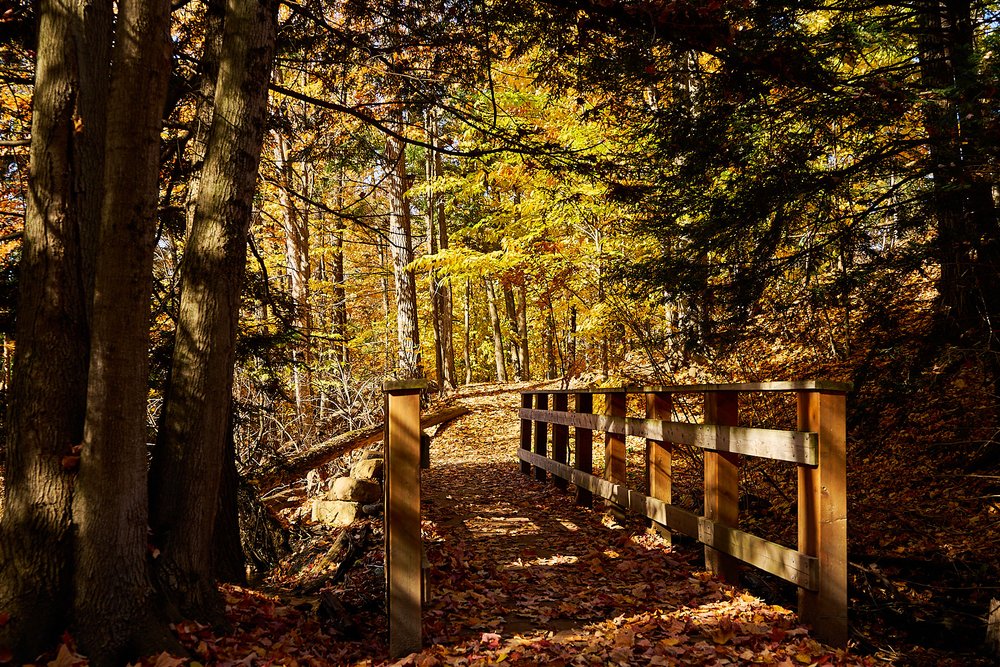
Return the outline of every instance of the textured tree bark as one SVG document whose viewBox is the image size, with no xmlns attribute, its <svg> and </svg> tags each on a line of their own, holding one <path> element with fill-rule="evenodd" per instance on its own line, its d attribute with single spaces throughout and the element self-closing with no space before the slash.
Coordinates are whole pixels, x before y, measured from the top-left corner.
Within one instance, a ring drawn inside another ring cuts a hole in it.
<svg viewBox="0 0 1000 667">
<path fill-rule="evenodd" d="M 939 302 L 943 327 L 949 340 L 982 350 L 997 351 L 1000 314 L 1000 292 L 994 287 L 1000 268 L 1000 231 L 988 158 L 982 151 L 991 142 L 984 138 L 984 118 L 986 113 L 978 93 L 978 68 L 975 57 L 973 8 L 968 0 L 922 0 L 917 6 L 920 19 L 919 41 L 922 83 L 926 89 L 942 97 L 924 105 L 924 122 L 928 137 L 934 188 L 931 204 L 937 224 L 936 255 L 941 268 L 938 282 Z M 1000 369 L 994 355 L 990 355 L 994 373 Z"/>
<path fill-rule="evenodd" d="M 406 170 L 405 149 L 403 142 L 395 137 L 388 137 L 386 143 L 386 159 L 389 172 L 389 229 L 388 240 L 392 260 L 396 291 L 397 323 L 397 334 L 399 346 L 398 365 L 400 376 L 405 379 L 422 377 L 415 278 L 412 270 L 408 268 L 414 258 L 412 243 L 410 204 L 406 193 L 408 189 L 408 178 Z M 391 112 L 391 128 L 398 134 L 403 134 L 403 109 L 397 109 Z"/>
<path fill-rule="evenodd" d="M 273 131 L 274 144 L 274 158 L 280 181 L 279 197 L 283 214 L 283 226 L 285 234 L 285 257 L 291 295 L 294 305 L 294 324 L 304 336 L 304 343 L 293 351 L 293 370 L 296 407 L 306 426 L 312 424 L 311 355 L 310 335 L 312 326 L 309 299 L 309 282 L 311 278 L 311 269 L 309 253 L 310 242 L 308 213 L 300 208 L 290 194 L 293 182 L 297 177 L 289 155 L 290 147 L 288 140 L 277 131 Z"/>
<path fill-rule="evenodd" d="M 211 127 L 214 107 L 215 91 L 222 49 L 223 30 L 225 11 L 225 0 L 207 0 L 204 19 L 205 25 L 205 34 L 202 55 L 198 64 L 199 73 L 196 96 L 193 128 L 186 147 L 191 165 L 191 174 L 187 189 L 187 198 L 185 203 L 186 235 L 190 235 L 194 222 L 203 165 Z"/>
<path fill-rule="evenodd" d="M 517 294 L 516 315 L 517 319 L 518 341 L 521 351 L 520 351 L 522 380 L 530 380 L 531 376 L 530 365 L 529 350 L 526 285 L 523 281 L 518 287 Z"/>
<path fill-rule="evenodd" d="M 88 291 L 93 263 L 83 248 L 96 249 L 96 214 L 100 206 L 107 58 L 100 58 L 110 50 L 111 3 L 78 1 L 65 3 L 41 2 L 40 7 L 28 198 L 20 268 L 20 290 L 7 434 L 4 512 L 0 527 L 0 608 L 11 616 L 0 628 L 0 650 L 19 662 L 32 660 L 49 645 L 66 625 L 72 593 L 69 564 L 72 558 L 70 538 L 72 489 L 75 465 L 73 446 L 81 442 L 86 404 L 88 341 Z"/>
<path fill-rule="evenodd" d="M 80 466 L 72 504 L 76 535 L 74 570 L 75 597 L 74 608 L 78 641 L 95 665 L 121 665 L 130 654 L 154 651 L 169 641 L 165 626 L 158 627 L 149 617 L 151 588 L 147 570 L 146 401 L 148 382 L 148 318 L 137 314 L 149 312 L 158 191 L 159 141 L 170 66 L 169 0 L 123 0 L 119 4 L 108 109 L 101 236 L 97 259 L 86 416 Z"/>
<path fill-rule="evenodd" d="M 346 300 L 344 250 L 344 235 L 346 231 L 343 219 L 337 215 L 331 242 L 332 255 L 333 310 L 332 323 L 332 332 L 336 338 L 335 347 L 337 358 L 341 365 L 346 366 L 350 363 L 348 341 L 348 321 Z M 345 174 L 341 167 L 338 178 L 337 205 L 337 211 L 343 210 L 344 202 Z"/>
<path fill-rule="evenodd" d="M 524 380 L 521 354 L 522 350 L 518 336 L 518 325 L 515 298 L 513 288 L 511 285 L 501 283 L 501 286 L 504 298 L 505 311 L 508 334 L 508 341 L 515 379 L 519 381 Z"/>
<path fill-rule="evenodd" d="M 488 310 L 491 326 L 493 336 L 495 365 L 497 377 L 497 381 L 504 383 L 508 382 L 508 377 L 505 366 L 504 351 L 502 332 L 502 327 L 499 314 L 496 294 L 492 279 L 485 277 L 483 280 L 486 291 Z"/>
<path fill-rule="evenodd" d="M 465 368 L 465 384 L 467 385 L 472 383 L 471 333 L 471 314 L 472 280 L 467 278 L 464 298 L 463 319 L 464 327 L 463 356 Z"/>
<path fill-rule="evenodd" d="M 277 4 L 271 0 L 228 0 L 225 27 L 213 118 L 194 221 L 185 255 L 177 333 L 163 418 L 151 471 L 151 526 L 160 555 L 153 563 L 159 585 L 185 617 L 214 623 L 223 621 L 224 607 L 215 585 L 211 559 L 217 504 L 203 500 L 217 498 L 224 466 L 231 402 L 240 299 L 246 263 L 247 243 L 265 123 L 267 88 L 256 84 L 270 79 L 276 29 Z"/>
<path fill-rule="evenodd" d="M 456 376 L 454 352 L 452 317 L 453 309 L 449 277 L 439 277 L 435 272 L 431 270 L 430 285 L 435 343 L 436 377 L 439 389 L 454 389 L 456 385 Z M 435 194 L 434 189 L 435 183 L 442 170 L 441 153 L 436 150 L 428 150 L 425 160 L 425 166 L 427 186 L 427 229 L 429 250 L 431 254 L 448 249 L 448 239 L 447 224 L 443 199 Z M 428 143 L 433 147 L 438 147 L 438 116 L 436 110 L 432 108 L 426 112 L 425 123 Z"/>
</svg>

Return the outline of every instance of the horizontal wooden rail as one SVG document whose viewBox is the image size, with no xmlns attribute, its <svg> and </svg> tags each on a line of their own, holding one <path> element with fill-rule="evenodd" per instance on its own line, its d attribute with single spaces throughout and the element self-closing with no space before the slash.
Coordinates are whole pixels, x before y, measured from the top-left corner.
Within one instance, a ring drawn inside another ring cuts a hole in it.
<svg viewBox="0 0 1000 667">
<path fill-rule="evenodd" d="M 620 387 L 611 387 L 581 390 L 582 389 L 568 389 L 560 390 L 552 389 L 523 391 L 522 395 L 549 394 L 576 394 L 583 391 L 593 395 L 620 393 L 636 394 L 647 393 L 693 393 L 716 392 L 777 392 L 810 391 L 849 392 L 853 389 L 852 383 L 821 380 L 806 380 L 802 381 L 784 381 L 748 383 L 702 384 L 650 386 L 625 385 Z"/>
<path fill-rule="evenodd" d="M 519 449 L 518 456 L 522 461 L 541 468 L 635 513 L 693 538 L 704 544 L 741 560 L 807 590 L 818 590 L 818 559 L 737 529 L 728 527 L 640 492 L 575 469 L 524 449 Z"/>
<path fill-rule="evenodd" d="M 805 465 L 817 465 L 818 434 L 807 432 L 688 423 L 636 418 L 521 408 L 519 412 L 519 419 L 570 426 L 574 426 L 611 433 L 695 446 L 704 449 L 785 461 Z"/>
</svg>

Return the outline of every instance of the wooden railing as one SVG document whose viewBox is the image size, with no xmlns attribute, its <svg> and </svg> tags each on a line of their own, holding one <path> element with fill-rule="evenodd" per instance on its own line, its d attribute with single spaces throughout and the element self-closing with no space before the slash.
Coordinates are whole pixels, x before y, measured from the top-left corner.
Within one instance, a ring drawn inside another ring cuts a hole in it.
<svg viewBox="0 0 1000 667">
<path fill-rule="evenodd" d="M 706 566 L 727 582 L 737 583 L 740 560 L 799 586 L 799 616 L 828 644 L 847 646 L 846 394 L 851 388 L 850 384 L 821 381 L 760 383 L 522 392 L 520 457 L 522 471 L 543 482 L 550 472 L 557 488 L 575 485 L 577 503 L 590 507 L 596 494 L 618 507 L 647 517 L 660 526 L 691 536 L 705 545 Z M 789 462 L 798 466 L 798 549 L 787 548 L 739 529 L 739 457 L 752 456 Z M 791 392 L 797 395 L 798 423 L 796 431 L 739 427 L 738 395 L 751 392 Z M 695 514 L 671 504 L 673 442 L 704 449 L 704 516 Z M 626 435 L 646 438 L 647 488 L 642 492 L 626 488 Z M 671 421 L 673 395 L 683 393 L 704 393 L 704 422 L 700 424 Z M 605 432 L 605 470 L 602 477 L 592 474 L 593 431 Z M 645 417 L 626 416 L 627 394 L 642 394 L 645 398 Z M 593 414 L 593 395 L 605 396 L 605 414 Z M 568 461 L 570 426 L 574 428 L 574 463 Z M 568 411 L 569 395 L 575 396 L 575 411 Z M 551 458 L 547 450 L 551 423 Z"/>
</svg>

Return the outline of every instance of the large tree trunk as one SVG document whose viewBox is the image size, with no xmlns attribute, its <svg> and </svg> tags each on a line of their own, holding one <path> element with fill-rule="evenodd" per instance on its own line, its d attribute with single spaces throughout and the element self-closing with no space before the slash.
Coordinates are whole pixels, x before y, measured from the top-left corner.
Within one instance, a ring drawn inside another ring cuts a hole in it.
<svg viewBox="0 0 1000 667">
<path fill-rule="evenodd" d="M 101 236 L 97 262 L 86 415 L 80 470 L 74 491 L 73 514 L 76 529 L 74 610 L 80 644 L 95 665 L 122 665 L 129 654 L 151 652 L 168 640 L 164 629 L 149 619 L 151 587 L 147 568 L 146 403 L 148 388 L 148 360 L 149 308 L 158 193 L 159 141 L 170 66 L 169 0 L 121 0 L 119 7 L 109 99 Z"/>
<path fill-rule="evenodd" d="M 190 235 L 194 222 L 202 171 L 212 122 L 216 87 L 221 56 L 225 11 L 225 0 L 207 0 L 204 18 L 205 34 L 202 55 L 198 64 L 198 75 L 193 126 L 186 148 L 191 164 L 191 173 L 187 186 L 187 194 L 185 205 L 186 236 Z"/>
<path fill-rule="evenodd" d="M 973 10 L 969 0 L 922 0 L 917 6 L 920 14 L 919 43 L 922 81 L 925 88 L 942 97 L 924 105 L 924 121 L 930 144 L 934 188 L 932 206 L 937 224 L 936 252 L 940 267 L 938 287 L 941 316 L 949 341 L 996 353 L 1000 347 L 997 341 L 1000 325 L 1000 292 L 995 285 L 1000 266 L 1000 235 L 987 158 L 982 147 L 990 144 L 984 138 L 984 111 L 977 88 L 978 73 L 974 55 L 974 29 Z M 993 358 L 994 372 L 1000 366 Z"/>
<path fill-rule="evenodd" d="M 75 2 L 39 4 L 40 22 L 33 111 L 28 199 L 20 267 L 20 294 L 7 432 L 4 512 L 0 528 L 0 608 L 11 616 L 0 628 L 0 653 L 10 652 L 16 662 L 33 660 L 66 626 L 71 597 L 70 562 L 71 497 L 74 473 L 74 445 L 81 443 L 86 402 L 88 344 L 87 303 L 93 262 L 83 249 L 97 250 L 95 216 L 100 207 L 106 77 L 111 28 L 110 3 Z M 76 131 L 74 120 L 82 121 L 82 131 Z"/>
<path fill-rule="evenodd" d="M 408 189 L 404 143 L 398 138 L 389 136 L 386 143 L 386 159 L 389 172 L 389 229 L 388 240 L 392 257 L 396 291 L 397 321 L 397 333 L 399 346 L 398 367 L 401 378 L 421 378 L 420 350 L 415 277 L 409 266 L 414 258 L 412 243 L 410 204 L 406 193 Z M 397 109 L 392 112 L 391 128 L 399 135 L 403 130 L 403 110 Z"/>
<path fill-rule="evenodd" d="M 486 291 L 487 297 L 488 312 L 492 331 L 495 363 L 498 382 L 504 383 L 508 382 L 508 377 L 505 366 L 504 351 L 501 320 L 500 320 L 496 294 L 494 285 L 492 279 L 485 277 L 483 280 Z"/>
<path fill-rule="evenodd" d="M 164 413 L 151 472 L 151 526 L 162 555 L 153 562 L 159 583 L 186 618 L 217 622 L 222 620 L 224 608 L 213 579 L 211 552 L 217 505 L 203 500 L 217 498 L 223 469 L 230 412 L 240 300 L 246 261 L 247 243 L 265 123 L 267 88 L 259 83 L 269 81 L 276 29 L 277 4 L 269 0 L 229 0 L 212 126 L 191 235 L 185 253 L 179 319 Z"/>
</svg>

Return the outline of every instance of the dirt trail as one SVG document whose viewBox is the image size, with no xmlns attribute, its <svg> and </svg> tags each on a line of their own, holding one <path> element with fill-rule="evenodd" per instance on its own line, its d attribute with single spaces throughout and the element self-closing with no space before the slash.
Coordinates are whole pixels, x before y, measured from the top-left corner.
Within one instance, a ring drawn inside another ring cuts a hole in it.
<svg viewBox="0 0 1000 667">
<path fill-rule="evenodd" d="M 513 664 L 671 665 L 676 664 L 866 664 L 814 642 L 787 609 L 771 606 L 739 590 L 720 584 L 693 562 L 697 551 L 675 552 L 635 521 L 619 526 L 601 512 L 576 508 L 571 492 L 561 492 L 520 473 L 517 458 L 519 395 L 510 391 L 462 398 L 474 412 L 453 422 L 434 436 L 431 452 L 432 467 L 422 475 L 424 526 L 433 598 L 425 610 L 425 643 L 434 645 L 403 662 L 417 664 L 490 664 L 508 660 Z"/>
</svg>

